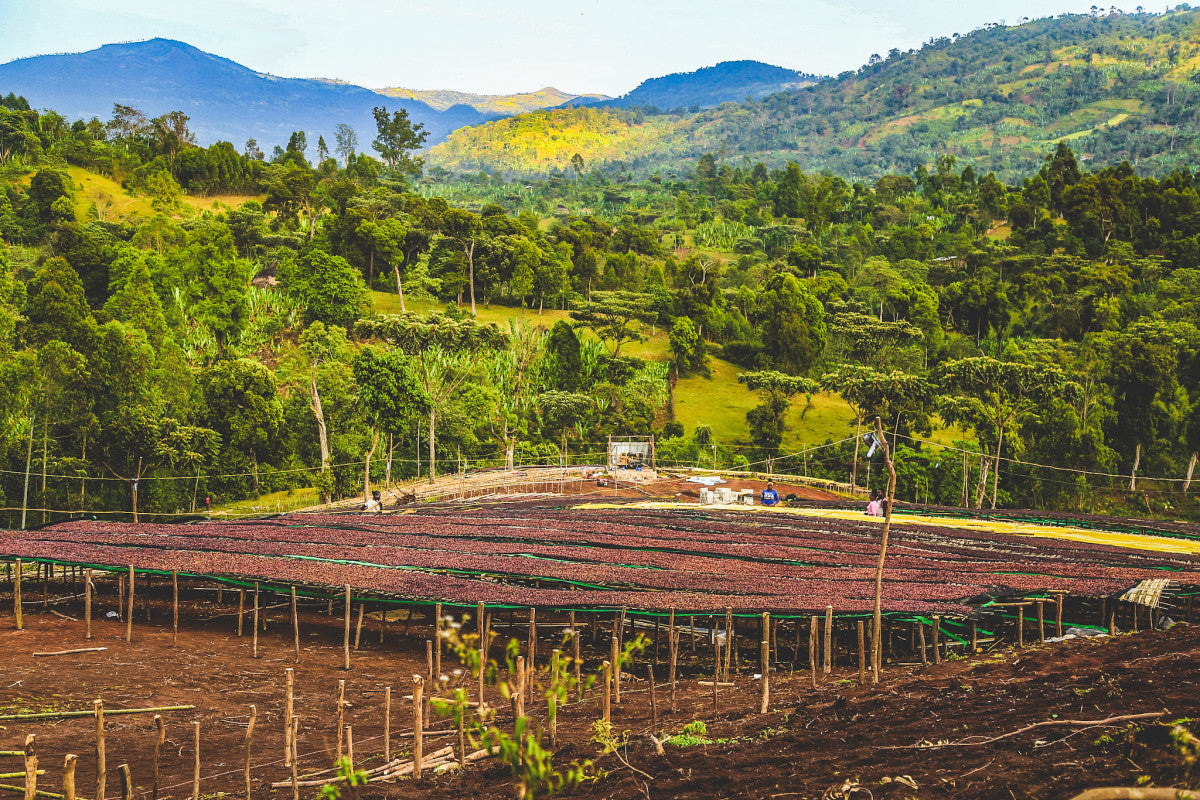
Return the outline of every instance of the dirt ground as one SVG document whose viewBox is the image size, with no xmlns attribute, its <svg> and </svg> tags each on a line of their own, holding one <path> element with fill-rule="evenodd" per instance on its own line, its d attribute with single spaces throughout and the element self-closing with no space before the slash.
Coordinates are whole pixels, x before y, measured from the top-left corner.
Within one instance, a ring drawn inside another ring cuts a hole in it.
<svg viewBox="0 0 1200 800">
<path fill-rule="evenodd" d="M 699 686 L 712 655 L 702 643 L 693 657 L 685 638 L 675 708 L 671 710 L 664 665 L 658 670 L 658 726 L 652 726 L 644 662 L 633 668 L 612 717 L 618 730 L 629 730 L 629 743 L 621 752 L 631 768 L 588 741 L 591 722 L 599 716 L 599 693 L 561 713 L 559 764 L 592 758 L 608 775 L 568 794 L 588 798 L 1001 798 L 1053 800 L 1099 785 L 1190 785 L 1200 783 L 1200 766 L 1189 778 L 1162 722 L 1200 716 L 1200 625 L 1180 625 L 1165 631 L 1001 650 L 934 666 L 890 666 L 879 686 L 858 686 L 857 669 L 842 664 L 814 690 L 806 669 L 791 676 L 788 664 L 772 677 L 771 711 L 758 715 L 759 683 L 745 664 L 733 687 L 722 687 L 714 713 L 711 686 Z M 346 723 L 353 726 L 357 764 L 367 767 L 381 763 L 384 686 L 393 686 L 392 755 L 410 748 L 411 700 L 405 699 L 413 672 L 424 673 L 428 625 L 418 616 L 404 637 L 405 622 L 390 620 L 381 646 L 378 619 L 368 618 L 350 672 L 342 671 L 340 608 L 330 617 L 323 602 L 306 605 L 301 616 L 302 656 L 295 665 L 286 607 L 269 610 L 258 659 L 252 657 L 249 614 L 244 638 L 236 637 L 237 592 L 193 589 L 185 590 L 179 644 L 173 647 L 168 599 L 160 585 L 149 605 L 139 597 L 132 644 L 123 642 L 124 624 L 112 619 L 96 620 L 91 642 L 83 639 L 83 623 L 46 612 L 27 585 L 26 631 L 14 630 L 10 596 L 0 599 L 0 713 L 90 708 L 93 698 L 103 698 L 106 709 L 193 704 L 195 711 L 164 712 L 167 739 L 161 754 L 160 797 L 186 798 L 192 789 L 192 720 L 201 720 L 202 795 L 240 794 L 243 742 L 249 703 L 259 711 L 252 747 L 254 795 L 267 798 L 270 783 L 289 777 L 282 763 L 284 669 L 296 668 L 296 713 L 301 715 L 300 752 L 305 773 L 329 767 L 336 747 L 335 706 L 338 680 L 346 680 Z M 27 733 L 36 733 L 45 789 L 58 790 L 64 753 L 80 755 L 77 781 L 81 797 L 94 797 L 94 721 L 89 717 L 51 721 L 0 721 L 0 750 L 19 749 Z M 461 775 L 367 787 L 363 796 L 395 798 L 512 797 L 512 777 L 498 763 L 480 762 Z M 150 796 L 155 735 L 153 714 L 107 717 L 108 795 L 118 794 L 117 765 L 129 763 L 136 785 Z M 676 733 L 693 718 L 705 720 L 712 743 L 683 748 L 667 745 L 665 757 L 656 755 L 646 733 Z M 1046 721 L 1092 720 L 1149 712 L 1166 712 L 1160 719 L 1113 726 L 1046 726 L 980 745 L 973 737 L 993 737 Z M 559 620 L 550 619 L 541 629 L 539 660 L 560 640 Z M 446 720 L 434 721 L 426 751 L 451 743 Z M 34 658 L 32 653 L 88 646 L 108 647 L 102 652 Z M 95 615 L 115 609 L 113 586 L 102 584 Z M 61 614 L 79 617 L 77 600 L 51 606 Z M 3 758 L 4 771 L 20 771 L 20 759 Z M 524 639 L 525 627 L 519 617 L 510 633 Z M 591 665 L 606 655 L 597 649 L 586 654 Z M 495 621 L 500 635 L 509 634 L 503 615 Z M 442 666 L 454 686 L 452 658 Z M 881 781 L 904 776 L 915 785 Z M 920 742 L 951 743 L 943 747 L 918 747 Z"/>
</svg>

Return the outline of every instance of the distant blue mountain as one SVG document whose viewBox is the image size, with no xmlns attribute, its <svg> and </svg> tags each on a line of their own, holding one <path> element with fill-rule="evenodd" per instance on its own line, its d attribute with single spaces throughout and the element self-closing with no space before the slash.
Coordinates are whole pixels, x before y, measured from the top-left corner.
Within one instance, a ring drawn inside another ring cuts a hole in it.
<svg viewBox="0 0 1200 800">
<path fill-rule="evenodd" d="M 155 39 L 148 41 L 108 45 L 83 53 L 30 57 L 0 65 L 0 95 L 12 92 L 25 97 L 33 107 L 53 109 L 71 120 L 92 118 L 111 119 L 114 103 L 129 105 L 152 117 L 177 110 L 187 114 L 199 144 L 207 145 L 225 139 L 241 149 L 246 140 L 254 137 L 267 152 L 274 145 L 286 145 L 291 131 L 305 130 L 311 150 L 322 133 L 332 148 L 335 125 L 346 122 L 358 133 L 360 150 L 368 150 L 376 130 L 371 108 L 406 109 L 411 119 L 424 125 L 429 134 L 428 145 L 439 142 L 454 129 L 492 119 L 464 104 L 439 111 L 424 103 L 384 96 L 361 87 L 332 81 L 286 78 L 263 74 L 178 41 Z"/>
<path fill-rule="evenodd" d="M 603 107 L 653 107 L 663 111 L 693 108 L 711 108 L 726 102 L 738 103 L 818 82 L 822 77 L 750 60 L 723 62 L 691 72 L 673 74 L 647 80 L 628 93 L 613 100 L 586 102 L 573 102 L 563 105 Z"/>
</svg>

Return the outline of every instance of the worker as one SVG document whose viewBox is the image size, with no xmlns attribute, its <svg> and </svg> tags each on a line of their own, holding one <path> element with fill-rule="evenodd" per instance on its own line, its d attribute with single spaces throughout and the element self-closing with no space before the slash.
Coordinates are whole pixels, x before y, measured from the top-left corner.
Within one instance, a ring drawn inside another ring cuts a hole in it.
<svg viewBox="0 0 1200 800">
<path fill-rule="evenodd" d="M 871 516 L 884 516 L 883 500 L 882 493 L 877 489 L 871 491 L 869 502 L 866 509 L 866 515 Z"/>
<path fill-rule="evenodd" d="M 761 502 L 764 506 L 774 506 L 778 504 L 780 498 L 777 492 L 773 487 L 773 483 L 769 481 L 766 487 L 762 492 L 760 496 Z"/>
</svg>

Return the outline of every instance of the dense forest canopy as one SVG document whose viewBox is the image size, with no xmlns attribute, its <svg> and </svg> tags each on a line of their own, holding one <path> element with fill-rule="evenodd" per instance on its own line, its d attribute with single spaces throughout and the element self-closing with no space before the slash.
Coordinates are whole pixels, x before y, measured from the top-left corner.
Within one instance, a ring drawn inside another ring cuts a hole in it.
<svg viewBox="0 0 1200 800">
<path fill-rule="evenodd" d="M 951 504 L 1097 508 L 1193 514 L 1186 483 L 1200 446 L 1200 185 L 1189 169 L 1144 175 L 1127 162 L 1093 169 L 1062 141 L 1017 179 L 1004 179 L 948 155 L 867 181 L 706 153 L 674 177 L 605 174 L 577 156 L 570 171 L 525 184 L 479 174 L 453 181 L 418 158 L 423 131 L 403 114 L 377 108 L 375 133 L 341 128 L 335 142 L 309 142 L 303 130 L 269 155 L 250 142 L 197 147 L 182 112 L 151 118 L 119 105 L 109 120 L 67 120 L 10 94 L 0 101 L 0 482 L 5 524 L 18 524 L 21 507 L 82 512 L 190 513 L 207 495 L 229 502 L 275 492 L 310 493 L 313 499 L 360 495 L 365 483 L 517 463 L 599 460 L 608 435 L 655 435 L 662 463 L 770 467 L 844 479 L 870 471 L 855 433 L 878 418 L 896 439 L 902 497 Z M 735 395 L 753 398 L 734 427 L 682 426 L 674 412 L 686 393 L 708 385 L 720 406 Z M 810 410 L 823 405 L 838 416 L 838 437 L 800 458 L 785 445 Z M 1078 24 L 1118 25 L 1105 17 Z"/>
</svg>

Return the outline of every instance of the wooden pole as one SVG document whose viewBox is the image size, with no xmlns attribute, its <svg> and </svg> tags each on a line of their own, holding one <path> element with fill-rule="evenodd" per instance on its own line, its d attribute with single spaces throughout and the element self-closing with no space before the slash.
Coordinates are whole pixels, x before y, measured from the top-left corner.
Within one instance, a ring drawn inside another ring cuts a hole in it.
<svg viewBox="0 0 1200 800">
<path fill-rule="evenodd" d="M 621 703 L 620 690 L 620 677 L 621 669 L 618 637 L 615 634 L 610 637 L 610 662 L 612 666 L 613 702 L 617 704 Z"/>
<path fill-rule="evenodd" d="M 126 627 L 125 642 L 131 642 L 132 638 L 132 629 L 134 609 L 135 585 L 135 578 L 134 569 L 131 564 L 128 568 L 128 608 L 126 616 Z"/>
<path fill-rule="evenodd" d="M 128 763 L 119 765 L 118 769 L 120 778 L 121 792 L 121 796 L 122 800 L 132 800 L 133 792 L 133 783 Z"/>
<path fill-rule="evenodd" d="M 725 623 L 726 641 L 725 641 L 722 673 L 725 681 L 729 681 L 731 655 L 735 640 L 735 634 L 733 617 L 731 608 L 726 609 Z"/>
<path fill-rule="evenodd" d="M 760 713 L 765 714 L 769 706 L 770 641 L 770 614 L 763 612 L 762 617 L 762 635 L 760 643 L 760 664 L 762 685 L 761 694 Z"/>
<path fill-rule="evenodd" d="M 248 724 L 244 738 L 244 787 L 246 800 L 251 800 L 251 746 L 253 733 L 257 715 L 256 705 L 251 704 Z"/>
<path fill-rule="evenodd" d="M 879 555 L 876 567 L 871 639 L 872 659 L 872 682 L 877 683 L 881 679 L 882 659 L 882 609 L 883 575 L 886 558 L 892 513 L 894 505 L 896 482 L 896 472 L 892 458 L 890 446 L 883 433 L 881 418 L 876 416 L 876 439 L 882 446 L 886 465 L 889 474 L 884 523 L 881 534 Z"/>
<path fill-rule="evenodd" d="M 291 743 L 291 758 L 290 756 L 292 792 L 293 800 L 299 800 L 300 796 L 299 792 L 298 773 L 299 769 L 298 764 L 298 744 L 297 746 L 299 717 L 294 715 L 291 719 L 291 726 L 289 736 Z"/>
<path fill-rule="evenodd" d="M 1016 606 L 1017 616 L 1018 647 L 1024 647 L 1024 604 L 1019 604 Z"/>
<path fill-rule="evenodd" d="M 345 689 L 345 680 L 341 678 L 338 682 L 337 704 L 336 713 L 337 739 L 337 758 L 340 759 L 344 756 L 344 737 Z"/>
<path fill-rule="evenodd" d="M 243 626 L 245 599 L 245 589 L 239 589 L 238 592 L 239 598 L 238 603 L 237 626 L 237 635 L 239 638 L 243 636 Z"/>
<path fill-rule="evenodd" d="M 252 658 L 258 658 L 258 636 L 260 624 L 260 586 L 255 582 L 253 598 L 253 611 Z"/>
<path fill-rule="evenodd" d="M 934 661 L 936 665 L 942 662 L 940 647 L 940 626 L 941 620 L 940 616 L 933 616 L 931 629 L 933 642 Z"/>
<path fill-rule="evenodd" d="M 153 759 L 153 779 L 152 800 L 158 800 L 158 796 L 160 783 L 160 773 L 159 769 L 161 750 L 162 746 L 165 742 L 165 726 L 161 715 L 156 714 L 154 719 L 157 733 L 155 744 Z"/>
<path fill-rule="evenodd" d="M 819 618 L 815 615 L 811 615 L 810 620 L 809 655 L 812 683 L 812 688 L 817 688 L 818 682 L 818 670 L 817 653 L 819 638 Z"/>
<path fill-rule="evenodd" d="M 677 661 L 679 642 L 679 630 L 672 625 L 669 635 L 669 655 L 668 678 L 670 686 L 671 695 L 671 710 L 675 711 L 677 676 Z"/>
<path fill-rule="evenodd" d="M 298 618 L 297 600 L 295 586 L 290 586 L 290 608 L 293 631 L 294 657 L 294 663 L 300 663 L 300 638 Z M 290 713 L 285 721 L 290 718 Z"/>
<path fill-rule="evenodd" d="M 427 639 L 426 644 L 427 679 L 429 683 L 429 691 L 431 696 L 436 693 L 436 685 L 434 671 L 434 653 L 433 655 L 434 646 L 433 641 Z"/>
<path fill-rule="evenodd" d="M 414 740 L 413 755 L 414 759 L 413 780 L 418 782 L 421 777 L 421 764 L 423 757 L 423 678 L 419 675 L 413 675 L 413 718 Z"/>
<path fill-rule="evenodd" d="M 442 658 L 442 604 L 438 602 L 435 606 L 435 621 L 434 632 L 435 654 L 434 671 L 439 682 L 442 672 L 441 662 Z M 386 617 L 386 608 L 384 614 Z"/>
<path fill-rule="evenodd" d="M 866 680 L 866 658 L 865 635 L 865 624 L 863 620 L 859 620 L 856 625 L 857 629 L 857 635 L 859 659 L 859 678 L 860 684 L 865 684 Z"/>
<path fill-rule="evenodd" d="M 63 790 L 64 800 L 76 800 L 75 773 L 77 756 L 73 754 L 67 754 L 64 758 L 64 764 L 63 781 L 62 786 Z"/>
<path fill-rule="evenodd" d="M 971 648 L 972 654 L 978 653 L 978 624 L 976 620 L 971 620 Z"/>
<path fill-rule="evenodd" d="M 527 656 L 526 661 L 527 669 L 536 674 L 536 648 L 537 644 L 536 627 L 536 609 L 530 606 L 529 613 L 529 617 L 527 643 Z"/>
<path fill-rule="evenodd" d="M 92 579 L 92 571 L 90 568 L 85 571 L 85 639 L 90 640 L 92 637 L 91 625 L 92 619 L 91 607 L 92 609 L 92 592 L 93 588 Z"/>
<path fill-rule="evenodd" d="M 928 656 L 924 626 L 923 622 L 918 622 L 914 624 L 916 625 L 919 639 L 919 643 L 922 665 L 928 665 Z"/>
<path fill-rule="evenodd" d="M 824 638 L 823 659 L 823 674 L 831 674 L 833 656 L 832 650 L 833 644 L 833 606 L 826 606 Z"/>
<path fill-rule="evenodd" d="M 525 716 L 526 665 L 524 656 L 518 655 L 515 660 L 516 682 L 516 690 L 512 698 L 513 704 L 514 721 Z"/>
<path fill-rule="evenodd" d="M 178 572 L 173 569 L 172 574 L 173 604 L 173 638 L 172 642 L 173 646 L 177 645 L 179 622 L 179 602 L 178 579 Z"/>
<path fill-rule="evenodd" d="M 124 622 L 125 618 L 125 607 L 126 579 L 125 575 L 121 574 L 118 577 L 118 622 Z"/>
<path fill-rule="evenodd" d="M 576 615 L 574 611 L 570 611 L 570 621 L 573 650 L 573 663 L 575 687 L 575 702 L 582 702 L 581 660 L 580 655 L 580 639 L 576 624 Z"/>
<path fill-rule="evenodd" d="M 349 584 L 344 585 L 344 609 L 343 668 L 345 670 L 350 670 L 350 631 L 351 599 L 351 588 Z"/>
<path fill-rule="evenodd" d="M 392 697 L 392 686 L 386 686 L 384 694 L 384 720 L 383 724 L 384 754 L 384 762 L 389 764 L 391 760 L 390 755 L 391 751 L 390 740 L 391 707 Z"/>
<path fill-rule="evenodd" d="M 1045 642 L 1044 615 L 1044 602 L 1041 600 L 1036 600 L 1036 606 L 1039 636 L 1039 642 Z"/>
<path fill-rule="evenodd" d="M 722 645 L 720 637 L 714 635 L 713 639 L 714 645 L 714 653 L 713 690 L 712 699 L 714 712 L 718 711 L 718 691 L 722 673 Z"/>
<path fill-rule="evenodd" d="M 35 740 L 35 734 L 28 734 L 24 742 L 23 753 L 25 773 L 25 779 L 24 794 L 25 800 L 35 800 L 37 793 L 37 773 L 38 759 L 36 755 Z"/>
<path fill-rule="evenodd" d="M 652 664 L 648 664 L 647 667 L 649 687 L 650 689 L 650 700 L 652 720 L 652 729 L 657 731 L 657 711 L 656 688 L 654 670 Z"/>
<path fill-rule="evenodd" d="M 292 749 L 291 734 L 291 721 L 294 714 L 294 668 L 285 668 L 285 708 L 284 719 L 285 723 L 284 754 L 284 766 L 291 766 Z"/>
<path fill-rule="evenodd" d="M 612 689 L 611 672 L 611 662 L 606 660 L 602 664 L 602 675 L 604 683 L 602 714 L 602 719 L 607 723 L 611 721 L 611 693 Z"/>
<path fill-rule="evenodd" d="M 97 699 L 92 702 L 95 721 L 96 784 L 95 799 L 102 800 L 105 796 L 106 781 L 105 746 L 105 731 L 104 724 L 103 703 L 101 699 Z"/>
<path fill-rule="evenodd" d="M 14 569 L 14 581 L 13 586 L 15 622 L 17 630 L 23 630 L 22 594 L 21 589 L 23 568 L 22 559 L 16 559 Z"/>
<path fill-rule="evenodd" d="M 353 649 L 356 653 L 360 650 L 361 633 L 364 615 L 365 603 L 360 603 L 358 607 L 357 621 L 355 627 L 354 644 Z"/>
<path fill-rule="evenodd" d="M 1054 593 L 1056 597 L 1056 637 L 1060 637 L 1063 635 L 1062 630 L 1062 625 L 1063 603 L 1066 593 L 1065 591 L 1058 591 Z"/>
<path fill-rule="evenodd" d="M 201 738 L 200 733 L 201 724 L 199 720 L 193 721 L 193 773 L 192 792 L 191 796 L 192 800 L 199 800 L 200 796 L 200 784 L 201 770 L 200 747 Z"/>
<path fill-rule="evenodd" d="M 345 728 L 345 734 L 347 746 L 347 759 L 350 764 L 351 770 L 352 772 L 355 759 L 353 735 L 353 729 L 351 725 L 347 725 Z"/>
</svg>

